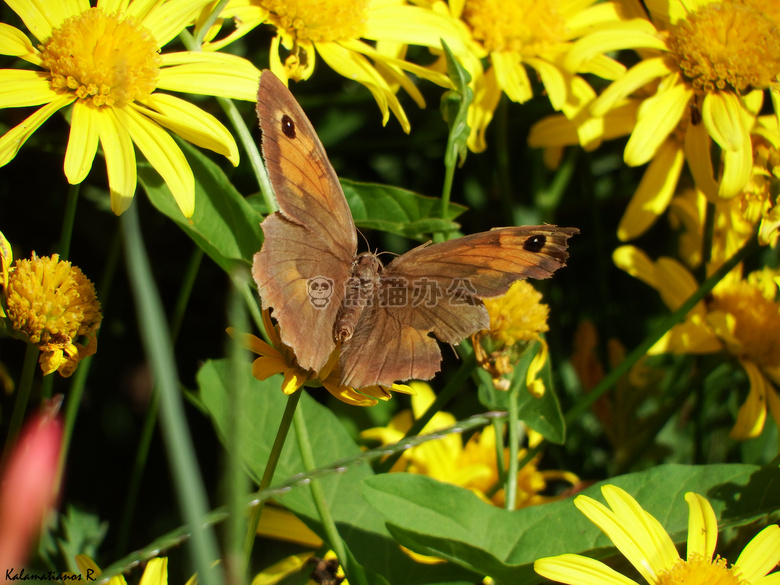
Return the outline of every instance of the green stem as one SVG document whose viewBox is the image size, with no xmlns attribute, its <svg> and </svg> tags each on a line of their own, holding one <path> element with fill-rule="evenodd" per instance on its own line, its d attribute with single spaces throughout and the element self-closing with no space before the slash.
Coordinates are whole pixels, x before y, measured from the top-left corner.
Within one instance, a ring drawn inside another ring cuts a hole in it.
<svg viewBox="0 0 780 585">
<path fill-rule="evenodd" d="M 122 517 L 119 527 L 116 550 L 118 556 L 127 549 L 128 540 L 133 520 L 137 518 L 136 511 L 138 496 L 148 455 L 157 421 L 159 409 L 159 394 L 156 384 L 152 390 L 151 397 L 146 410 L 144 421 L 137 447 L 130 480 L 125 498 Z M 173 312 L 170 325 L 172 339 L 175 344 L 177 338 L 204 253 L 200 248 L 196 247 L 190 258 Z"/>
<path fill-rule="evenodd" d="M 136 204 L 132 206 L 121 216 L 126 260 L 130 282 L 135 302 L 140 336 L 156 383 L 160 393 L 160 428 L 168 455 L 174 487 L 182 516 L 192 532 L 191 547 L 191 557 L 198 575 L 199 584 L 212 585 L 220 581 L 219 574 L 211 567 L 218 558 L 216 539 L 213 530 L 205 528 L 203 522 L 208 509 L 206 493 L 187 426 L 172 345 L 163 310 L 142 238 Z"/>
<path fill-rule="evenodd" d="M 227 5 L 229 0 L 220 0 L 205 20 L 201 22 L 196 30 L 196 35 L 193 40 L 193 43 L 197 50 L 200 50 L 205 36 L 213 24 L 214 24 L 226 5 Z"/>
<path fill-rule="evenodd" d="M 505 508 L 508 510 L 514 510 L 516 501 L 517 490 L 518 460 L 518 452 L 519 438 L 518 434 L 519 424 L 519 414 L 518 395 L 520 384 L 513 383 L 510 389 L 509 404 L 508 410 L 509 416 L 508 425 L 509 463 L 506 476 L 505 489 Z M 501 442 L 497 436 L 497 443 Z"/>
<path fill-rule="evenodd" d="M 61 240 L 59 246 L 59 255 L 61 260 L 66 260 L 68 259 L 74 224 L 80 188 L 80 184 L 69 186 L 61 232 Z"/>
<path fill-rule="evenodd" d="M 300 389 L 289 396 L 269 457 L 258 491 L 262 491 L 270 485 L 277 467 L 281 453 L 287 437 L 303 391 Z M 248 565 L 265 501 L 263 500 L 254 507 L 247 531 L 244 547 L 244 562 Z"/>
<path fill-rule="evenodd" d="M 67 458 L 71 441 L 92 361 L 93 355 L 80 361 L 72 379 L 66 400 L 63 429 L 63 435 L 58 472 L 58 481 L 61 481 Z M 101 282 L 98 288 L 98 298 L 101 303 L 101 310 L 105 313 L 110 291 L 119 261 L 121 249 L 120 243 L 121 241 L 120 234 L 117 232 L 110 247 L 102 274 Z"/>
<path fill-rule="evenodd" d="M 267 213 L 271 213 L 277 209 L 276 201 L 273 194 L 273 191 L 268 174 L 259 150 L 244 120 L 233 102 L 226 98 L 217 97 L 216 99 L 227 115 L 235 131 L 249 158 L 250 166 L 255 176 L 262 195 L 265 201 Z"/>
<path fill-rule="evenodd" d="M 327 541 L 344 569 L 348 579 L 353 585 L 367 585 L 365 573 L 362 567 L 347 550 L 346 545 L 341 537 L 328 507 L 322 486 L 319 480 L 315 478 L 310 481 L 311 493 L 326 535 Z M 294 426 L 305 471 L 315 470 L 315 463 L 311 444 L 304 416 L 301 409 L 297 409 L 294 416 Z"/>
<path fill-rule="evenodd" d="M 27 344 L 20 382 L 16 393 L 16 397 L 9 425 L 9 430 L 3 453 L 3 457 L 2 461 L 5 462 L 12 448 L 15 444 L 24 421 L 25 415 L 31 394 L 35 371 L 38 361 L 39 351 L 36 345 L 28 342 Z"/>
<path fill-rule="evenodd" d="M 462 386 L 463 382 L 469 377 L 476 366 L 476 357 L 473 351 L 465 356 L 458 370 L 455 374 L 447 383 L 443 389 L 422 416 L 415 420 L 404 436 L 405 438 L 419 434 L 425 426 L 433 417 L 438 412 L 442 409 Z M 376 473 L 388 473 L 398 459 L 402 456 L 402 452 L 398 452 L 384 459 L 376 468 Z"/>
<path fill-rule="evenodd" d="M 620 378 L 627 374 L 633 365 L 642 358 L 653 345 L 668 331 L 675 325 L 684 320 L 687 314 L 734 268 L 747 257 L 759 249 L 758 239 L 754 236 L 747 241 L 744 246 L 712 273 L 687 300 L 680 305 L 677 310 L 666 316 L 646 338 L 616 367 L 612 370 L 589 392 L 581 397 L 575 405 L 567 413 L 565 417 L 565 425 L 570 425 L 589 409 L 591 405 L 617 383 Z M 546 444 L 544 440 L 529 450 L 520 463 L 521 468 L 531 460 Z"/>
</svg>

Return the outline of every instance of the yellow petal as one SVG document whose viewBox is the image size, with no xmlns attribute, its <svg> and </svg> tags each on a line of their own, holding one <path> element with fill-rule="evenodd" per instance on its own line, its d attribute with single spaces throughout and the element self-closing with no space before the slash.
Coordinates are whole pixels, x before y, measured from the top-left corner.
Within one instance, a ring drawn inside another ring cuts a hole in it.
<svg viewBox="0 0 780 585">
<path fill-rule="evenodd" d="M 625 241 L 638 237 L 644 233 L 667 208 L 675 192 L 684 161 L 684 151 L 675 139 L 668 139 L 662 143 L 647 169 L 620 222 L 617 233 L 620 240 Z"/>
<path fill-rule="evenodd" d="M 748 543 L 734 564 L 735 568 L 739 569 L 740 578 L 746 582 L 759 584 L 764 583 L 763 579 L 780 561 L 780 526 L 773 524 L 765 528 Z"/>
<path fill-rule="evenodd" d="M 32 44 L 28 37 L 21 31 L 15 27 L 4 23 L 0 23 L 0 54 L 11 56 L 19 57 L 29 62 L 40 65 L 41 61 L 39 54 Z"/>
<path fill-rule="evenodd" d="M 185 217 L 191 217 L 194 210 L 194 178 L 188 162 L 181 150 L 167 132 L 154 122 L 141 114 L 135 109 L 131 107 L 122 109 L 113 108 L 119 120 L 129 133 L 132 139 L 150 163 L 161 176 L 170 190 L 175 200 Z"/>
<path fill-rule="evenodd" d="M 280 356 L 272 356 L 262 356 L 254 360 L 252 367 L 252 373 L 255 378 L 262 381 L 274 375 L 290 370 L 290 365 Z"/>
<path fill-rule="evenodd" d="M 237 56 L 223 53 L 183 52 L 162 54 L 162 64 L 157 85 L 158 89 L 205 95 L 217 96 L 250 101 L 255 101 L 260 74 L 259 70 L 247 60 Z"/>
<path fill-rule="evenodd" d="M 743 148 L 745 141 L 749 134 L 749 128 L 745 126 L 742 114 L 742 108 L 739 98 L 730 92 L 710 92 L 705 95 L 702 107 L 702 121 L 711 137 L 725 150 L 735 150 Z"/>
<path fill-rule="evenodd" d="M 474 152 L 483 152 L 487 147 L 485 136 L 487 127 L 492 119 L 496 108 L 502 95 L 502 91 L 496 79 L 495 68 L 491 67 L 484 73 L 477 75 L 474 81 L 474 99 L 467 113 L 467 122 L 471 130 L 467 143 L 470 150 Z"/>
<path fill-rule="evenodd" d="M 718 189 L 718 196 L 725 198 L 730 198 L 741 194 L 744 188 L 751 179 L 753 171 L 753 148 L 749 133 L 745 137 L 745 142 L 740 149 L 723 151 L 723 174 Z"/>
<path fill-rule="evenodd" d="M 154 120 L 162 126 L 171 130 L 187 141 L 203 148 L 207 148 L 226 157 L 236 167 L 239 163 L 239 154 L 237 146 L 233 137 L 224 125 L 210 114 L 189 102 L 176 97 L 160 93 L 154 93 L 140 103 L 152 109 L 140 111 L 148 117 Z"/>
<path fill-rule="evenodd" d="M 219 17 L 227 21 L 232 18 L 230 25 L 235 27 L 228 35 L 216 41 L 210 41 L 213 37 L 211 32 L 205 36 L 210 42 L 204 42 L 202 47 L 204 51 L 216 51 L 238 39 L 265 22 L 269 15 L 269 11 L 263 7 L 244 0 L 237 2 L 230 2 L 221 13 Z M 216 24 L 213 28 L 217 28 Z"/>
<path fill-rule="evenodd" d="M 9 69 L 1 69 L 0 74 L 0 108 L 36 106 L 51 102 L 56 99 L 59 95 L 51 89 L 45 72 Z"/>
<path fill-rule="evenodd" d="M 118 216 L 129 207 L 135 192 L 137 181 L 136 159 L 134 149 L 130 135 L 117 118 L 113 108 L 104 108 L 96 119 L 98 126 L 98 134 L 105 158 L 108 176 L 112 211 Z"/>
<path fill-rule="evenodd" d="M 266 505 L 263 509 L 257 531 L 257 535 L 295 543 L 301 546 L 317 549 L 322 545 L 322 540 L 297 517 L 289 511 L 272 505 Z"/>
<path fill-rule="evenodd" d="M 623 575 L 600 561 L 579 555 L 571 554 L 564 554 L 558 556 L 539 559 L 534 562 L 534 569 L 537 573 L 550 580 L 571 585 L 637 585 L 635 581 Z"/>
<path fill-rule="evenodd" d="M 658 284 L 656 278 L 655 264 L 645 252 L 635 246 L 627 245 L 623 245 L 614 250 L 613 255 L 613 261 L 617 267 L 625 271 L 632 276 L 641 280 L 653 288 L 658 288 Z"/>
<path fill-rule="evenodd" d="M 655 281 L 659 284 L 658 289 L 661 296 L 665 303 L 671 310 L 675 310 L 697 290 L 698 284 L 696 280 L 687 268 L 681 263 L 673 258 L 665 257 L 660 257 L 656 263 L 655 268 Z"/>
<path fill-rule="evenodd" d="M 368 407 L 376 405 L 378 401 L 372 398 L 367 397 L 351 388 L 346 386 L 341 386 L 337 384 L 332 384 L 326 381 L 323 385 L 329 393 L 341 401 L 351 405 Z"/>
<path fill-rule="evenodd" d="M 687 128 L 685 135 L 685 156 L 696 186 L 710 201 L 714 202 L 717 196 L 719 187 L 718 183 L 714 178 L 714 174 L 711 153 L 711 140 L 705 127 L 702 123 L 694 124 L 690 123 Z"/>
<path fill-rule="evenodd" d="M 38 128 L 42 124 L 57 111 L 74 101 L 75 97 L 71 95 L 63 95 L 57 97 L 50 102 L 39 109 L 19 124 L 4 134 L 0 139 L 0 167 L 6 164 L 13 159 L 19 150 L 26 141 Z"/>
<path fill-rule="evenodd" d="M 606 532 L 615 545 L 644 577 L 652 577 L 671 567 L 679 558 L 675 545 L 658 520 L 644 510 L 633 497 L 623 490 L 613 485 L 604 485 L 601 490 L 608 504 L 614 512 L 614 517 L 618 526 L 610 533 Z M 652 578 L 648 578 L 649 583 L 655 582 Z"/>
<path fill-rule="evenodd" d="M 426 8 L 398 4 L 394 2 L 379 6 L 377 2 L 369 10 L 369 15 L 364 24 L 364 30 L 361 37 L 371 40 L 391 40 L 405 44 L 441 48 L 442 38 L 456 55 L 464 49 L 464 43 L 467 39 L 467 33 L 458 21 Z"/>
<path fill-rule="evenodd" d="M 142 21 L 143 25 L 148 28 L 160 48 L 164 46 L 180 33 L 187 26 L 192 23 L 200 11 L 211 0 L 169 0 L 165 2 L 157 2 L 151 10 L 143 16 Z"/>
<path fill-rule="evenodd" d="M 517 54 L 512 52 L 496 52 L 491 54 L 491 60 L 498 85 L 507 95 L 511 100 L 519 103 L 523 103 L 531 99 L 533 96 L 531 85 L 526 71 Z"/>
<path fill-rule="evenodd" d="M 700 354 L 717 353 L 724 349 L 723 345 L 701 319 L 693 317 L 689 320 L 675 326 L 650 348 L 647 353 L 651 355 L 656 355 L 668 353 L 677 354 Z"/>
<path fill-rule="evenodd" d="M 303 570 L 315 551 L 301 553 L 287 557 L 279 561 L 264 569 L 253 578 L 251 585 L 275 585 L 283 580 L 288 576 Z"/>
<path fill-rule="evenodd" d="M 415 390 L 416 394 L 412 399 L 412 411 L 415 419 L 420 418 L 428 409 L 435 400 L 436 396 L 431 386 L 425 382 L 414 381 L 409 385 Z"/>
<path fill-rule="evenodd" d="M 538 58 L 528 58 L 526 61 L 538 74 L 544 86 L 550 102 L 555 110 L 560 110 L 563 108 L 567 98 L 567 87 L 573 77 L 571 74 L 565 73 L 559 68 L 553 64 Z"/>
<path fill-rule="evenodd" d="M 168 561 L 167 557 L 157 557 L 152 559 L 148 562 L 140 581 L 138 585 L 167 585 L 168 579 L 168 574 L 167 567 Z"/>
<path fill-rule="evenodd" d="M 767 415 L 766 400 L 766 393 L 771 390 L 769 383 L 754 362 L 740 359 L 740 361 L 748 376 L 750 383 L 750 390 L 746 400 L 739 409 L 736 421 L 728 436 L 736 440 L 743 440 L 757 437 L 763 429 Z"/>
<path fill-rule="evenodd" d="M 571 72 L 578 72 L 583 64 L 593 59 L 596 55 L 618 50 L 643 48 L 665 50 L 667 45 L 659 36 L 651 23 L 644 19 L 635 19 L 619 23 L 614 27 L 589 34 L 576 41 L 572 46 L 564 62 L 564 69 Z"/>
<path fill-rule="evenodd" d="M 687 561 L 692 561 L 694 555 L 699 555 L 711 561 L 717 543 L 718 531 L 717 519 L 711 505 L 707 499 L 700 495 L 692 492 L 685 493 L 685 499 L 688 504 L 689 510 L 687 547 Z"/>
<path fill-rule="evenodd" d="M 631 166 L 637 166 L 645 163 L 654 157 L 661 144 L 678 125 L 693 95 L 692 91 L 683 84 L 679 83 L 673 85 L 664 91 L 660 91 L 654 96 L 643 101 L 637 113 L 637 123 L 627 144 L 624 153 L 624 161 Z"/>
<path fill-rule="evenodd" d="M 17 14 L 22 20 L 29 31 L 41 42 L 46 41 L 51 35 L 52 29 L 59 26 L 68 17 L 81 13 L 89 8 L 89 2 L 85 0 L 59 0 L 55 2 L 44 0 L 7 0 L 6 2 Z"/>
<path fill-rule="evenodd" d="M 602 116 L 615 107 L 620 101 L 657 78 L 668 75 L 670 71 L 667 61 L 664 57 L 657 57 L 643 60 L 629 70 L 620 78 L 609 85 L 591 105 L 590 111 L 595 116 Z"/>
<path fill-rule="evenodd" d="M 97 119 L 101 116 L 100 112 L 86 105 L 80 101 L 75 101 L 71 117 L 71 128 L 64 163 L 64 169 L 66 177 L 71 184 L 79 184 L 85 179 L 91 168 L 97 150 L 99 133 L 98 132 L 99 123 Z"/>
</svg>

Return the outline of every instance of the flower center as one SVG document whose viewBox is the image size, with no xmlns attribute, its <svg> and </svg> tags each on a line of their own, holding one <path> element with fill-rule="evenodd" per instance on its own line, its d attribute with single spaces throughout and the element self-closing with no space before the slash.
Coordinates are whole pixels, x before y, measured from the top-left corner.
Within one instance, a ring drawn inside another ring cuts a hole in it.
<svg viewBox="0 0 780 585">
<path fill-rule="evenodd" d="M 317 42 L 333 42 L 363 37 L 368 0 L 260 0 L 260 4 L 278 18 L 277 27 L 284 30 L 296 39 Z"/>
<path fill-rule="evenodd" d="M 761 10 L 752 4 L 738 3 L 732 0 L 707 4 L 671 29 L 668 43 L 671 51 L 675 55 L 682 74 L 690 81 L 695 89 L 710 92 L 720 90 L 730 90 L 742 93 L 750 89 L 764 89 L 777 82 L 780 74 L 780 36 L 777 31 L 777 24 Z"/>
<path fill-rule="evenodd" d="M 712 561 L 700 555 L 693 555 L 690 561 L 680 560 L 671 568 L 663 572 L 657 581 L 657 585 L 748 585 L 745 581 L 739 577 L 739 569 L 728 568 L 726 559 L 718 558 Z"/>
<path fill-rule="evenodd" d="M 762 273 L 754 273 L 747 281 L 743 280 L 714 291 L 711 309 L 721 310 L 733 316 L 735 320 L 734 336 L 738 342 L 738 347 L 729 347 L 732 352 L 749 358 L 760 366 L 776 366 L 780 361 L 780 310 L 775 300 L 776 285 L 771 281 L 769 287 L 759 279 Z"/>
<path fill-rule="evenodd" d="M 9 319 L 14 330 L 18 331 L 43 352 L 40 359 L 45 375 L 57 369 L 65 376 L 70 375 L 81 357 L 94 353 L 96 346 L 96 333 L 102 319 L 99 302 L 93 285 L 78 267 L 72 266 L 70 262 L 60 261 L 57 253 L 50 257 L 38 257 L 34 252 L 30 260 L 23 259 L 17 260 L 8 277 L 8 286 L 5 292 Z M 76 338 L 86 336 L 89 345 L 85 347 L 75 343 Z"/>
<path fill-rule="evenodd" d="M 57 92 L 75 94 L 79 99 L 86 100 L 97 106 L 123 106 L 135 100 L 143 100 L 154 91 L 158 78 L 160 62 L 159 49 L 150 32 L 131 16 L 122 16 L 118 13 L 106 14 L 99 8 L 91 8 L 64 21 L 61 26 L 53 30 L 51 37 L 41 46 L 43 66 L 51 72 L 51 87 Z"/>
<path fill-rule="evenodd" d="M 473 37 L 482 44 L 488 52 L 512 51 L 527 56 L 535 56 L 563 40 L 566 34 L 565 22 L 556 9 L 556 2 L 549 0 L 520 0 L 509 2 L 502 0 L 467 0 L 463 10 L 463 18 L 471 28 Z"/>
</svg>

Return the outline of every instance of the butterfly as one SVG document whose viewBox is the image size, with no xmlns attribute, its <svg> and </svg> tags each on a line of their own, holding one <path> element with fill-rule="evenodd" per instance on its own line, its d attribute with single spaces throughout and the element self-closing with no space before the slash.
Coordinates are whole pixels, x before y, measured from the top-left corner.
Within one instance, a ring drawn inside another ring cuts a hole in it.
<svg viewBox="0 0 780 585">
<path fill-rule="evenodd" d="M 389 386 L 396 381 L 431 378 L 440 370 L 441 352 L 437 340 L 453 345 L 489 325 L 488 313 L 481 299 L 502 296 L 516 279 L 550 277 L 567 259 L 567 240 L 580 230 L 549 225 L 499 228 L 438 243 L 421 245 L 383 265 L 376 253 L 357 253 L 357 230 L 336 174 L 310 121 L 285 85 L 269 70 L 261 73 L 256 107 L 262 133 L 262 150 L 279 209 L 262 220 L 264 239 L 261 250 L 254 255 L 252 272 L 263 304 L 278 322 L 282 342 L 293 349 L 300 367 L 320 372 L 336 346 L 340 345 L 340 384 L 356 388 L 374 385 Z"/>
</svg>

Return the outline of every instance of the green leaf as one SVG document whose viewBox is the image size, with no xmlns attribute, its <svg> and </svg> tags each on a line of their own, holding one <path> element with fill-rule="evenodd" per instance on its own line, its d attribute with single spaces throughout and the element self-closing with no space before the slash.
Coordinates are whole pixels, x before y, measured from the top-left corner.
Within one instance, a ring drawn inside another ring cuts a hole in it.
<svg viewBox="0 0 780 585">
<path fill-rule="evenodd" d="M 423 476 L 408 474 L 389 474 L 364 479 L 363 496 L 387 518 L 388 528 L 401 544 L 419 553 L 438 556 L 459 564 L 475 572 L 493 577 L 498 584 L 517 585 L 542 581 L 533 571 L 532 563 L 539 558 L 567 553 L 578 553 L 597 558 L 603 558 L 615 552 L 609 540 L 574 506 L 572 499 L 526 508 L 512 512 L 485 503 L 468 490 Z M 651 514 L 660 521 L 675 542 L 684 542 L 687 536 L 688 511 L 683 495 L 691 490 L 708 498 L 722 526 L 744 524 L 780 508 L 780 469 L 736 464 L 701 466 L 664 465 L 645 471 L 617 477 L 586 489 L 582 493 L 603 502 L 599 487 L 606 483 L 619 486 L 630 494 Z"/>
<path fill-rule="evenodd" d="M 442 39 L 442 45 L 447 65 L 448 76 L 453 83 L 454 89 L 446 91 L 441 98 L 440 110 L 444 119 L 448 123 L 450 130 L 445 156 L 445 165 L 452 168 L 458 160 L 461 167 L 465 161 L 468 150 L 467 141 L 471 130 L 467 122 L 467 114 L 474 97 L 472 89 L 468 85 L 471 81 L 471 77 L 467 70 L 459 63 L 445 42 Z"/>
<path fill-rule="evenodd" d="M 492 383 L 491 375 L 481 367 L 476 370 L 480 382 L 479 393 L 479 400 L 487 409 L 508 411 L 510 397 L 516 395 L 518 402 L 519 419 L 553 443 L 563 444 L 565 437 L 565 422 L 553 385 L 549 355 L 539 375 L 545 387 L 545 392 L 541 397 L 537 398 L 530 394 L 525 385 L 527 371 L 539 348 L 539 342 L 533 342 L 522 354 L 512 373 L 511 382 L 512 386 L 522 386 L 515 392 L 497 390 Z"/>
<path fill-rule="evenodd" d="M 341 535 L 359 562 L 371 572 L 378 573 L 394 585 L 448 583 L 466 585 L 476 582 L 475 576 L 454 565 L 425 565 L 417 563 L 402 551 L 385 527 L 383 517 L 362 498 L 359 482 L 373 474 L 369 465 L 362 463 L 350 467 L 343 472 L 320 478 L 330 509 Z M 244 394 L 248 399 L 242 415 L 247 419 L 237 424 L 253 429 L 250 435 L 237 442 L 246 446 L 246 451 L 241 455 L 250 475 L 258 482 L 262 476 L 287 398 L 281 393 L 282 376 L 275 376 L 263 382 L 251 378 L 249 391 Z M 360 453 L 360 449 L 335 415 L 308 395 L 303 395 L 298 406 L 304 413 L 317 467 L 325 466 L 340 459 Z M 227 361 L 208 361 L 197 375 L 200 397 L 214 423 L 223 445 L 227 430 L 229 408 L 227 402 L 232 392 Z M 280 500 L 322 537 L 324 533 L 320 526 L 308 487 L 302 486 L 293 489 Z M 295 433 L 290 433 L 283 449 L 272 486 L 304 470 L 301 463 Z"/>
<path fill-rule="evenodd" d="M 228 178 L 216 164 L 195 148 L 180 139 L 178 143 L 186 156 L 195 176 L 195 207 L 192 219 L 184 217 L 167 187 L 157 172 L 147 163 L 137 165 L 139 180 L 153 205 L 172 220 L 226 272 L 231 272 L 236 263 L 249 263 L 254 253 L 260 249 L 263 238 L 259 225 L 263 217 L 257 210 L 253 208 L 233 186 Z"/>
<path fill-rule="evenodd" d="M 341 184 L 350 207 L 357 226 L 392 233 L 420 241 L 429 241 L 431 233 L 441 231 L 455 231 L 460 226 L 452 220 L 468 209 L 460 204 L 450 203 L 446 218 L 441 218 L 441 201 L 437 198 L 428 197 L 406 190 L 385 185 L 357 182 L 341 179 Z"/>
</svg>

